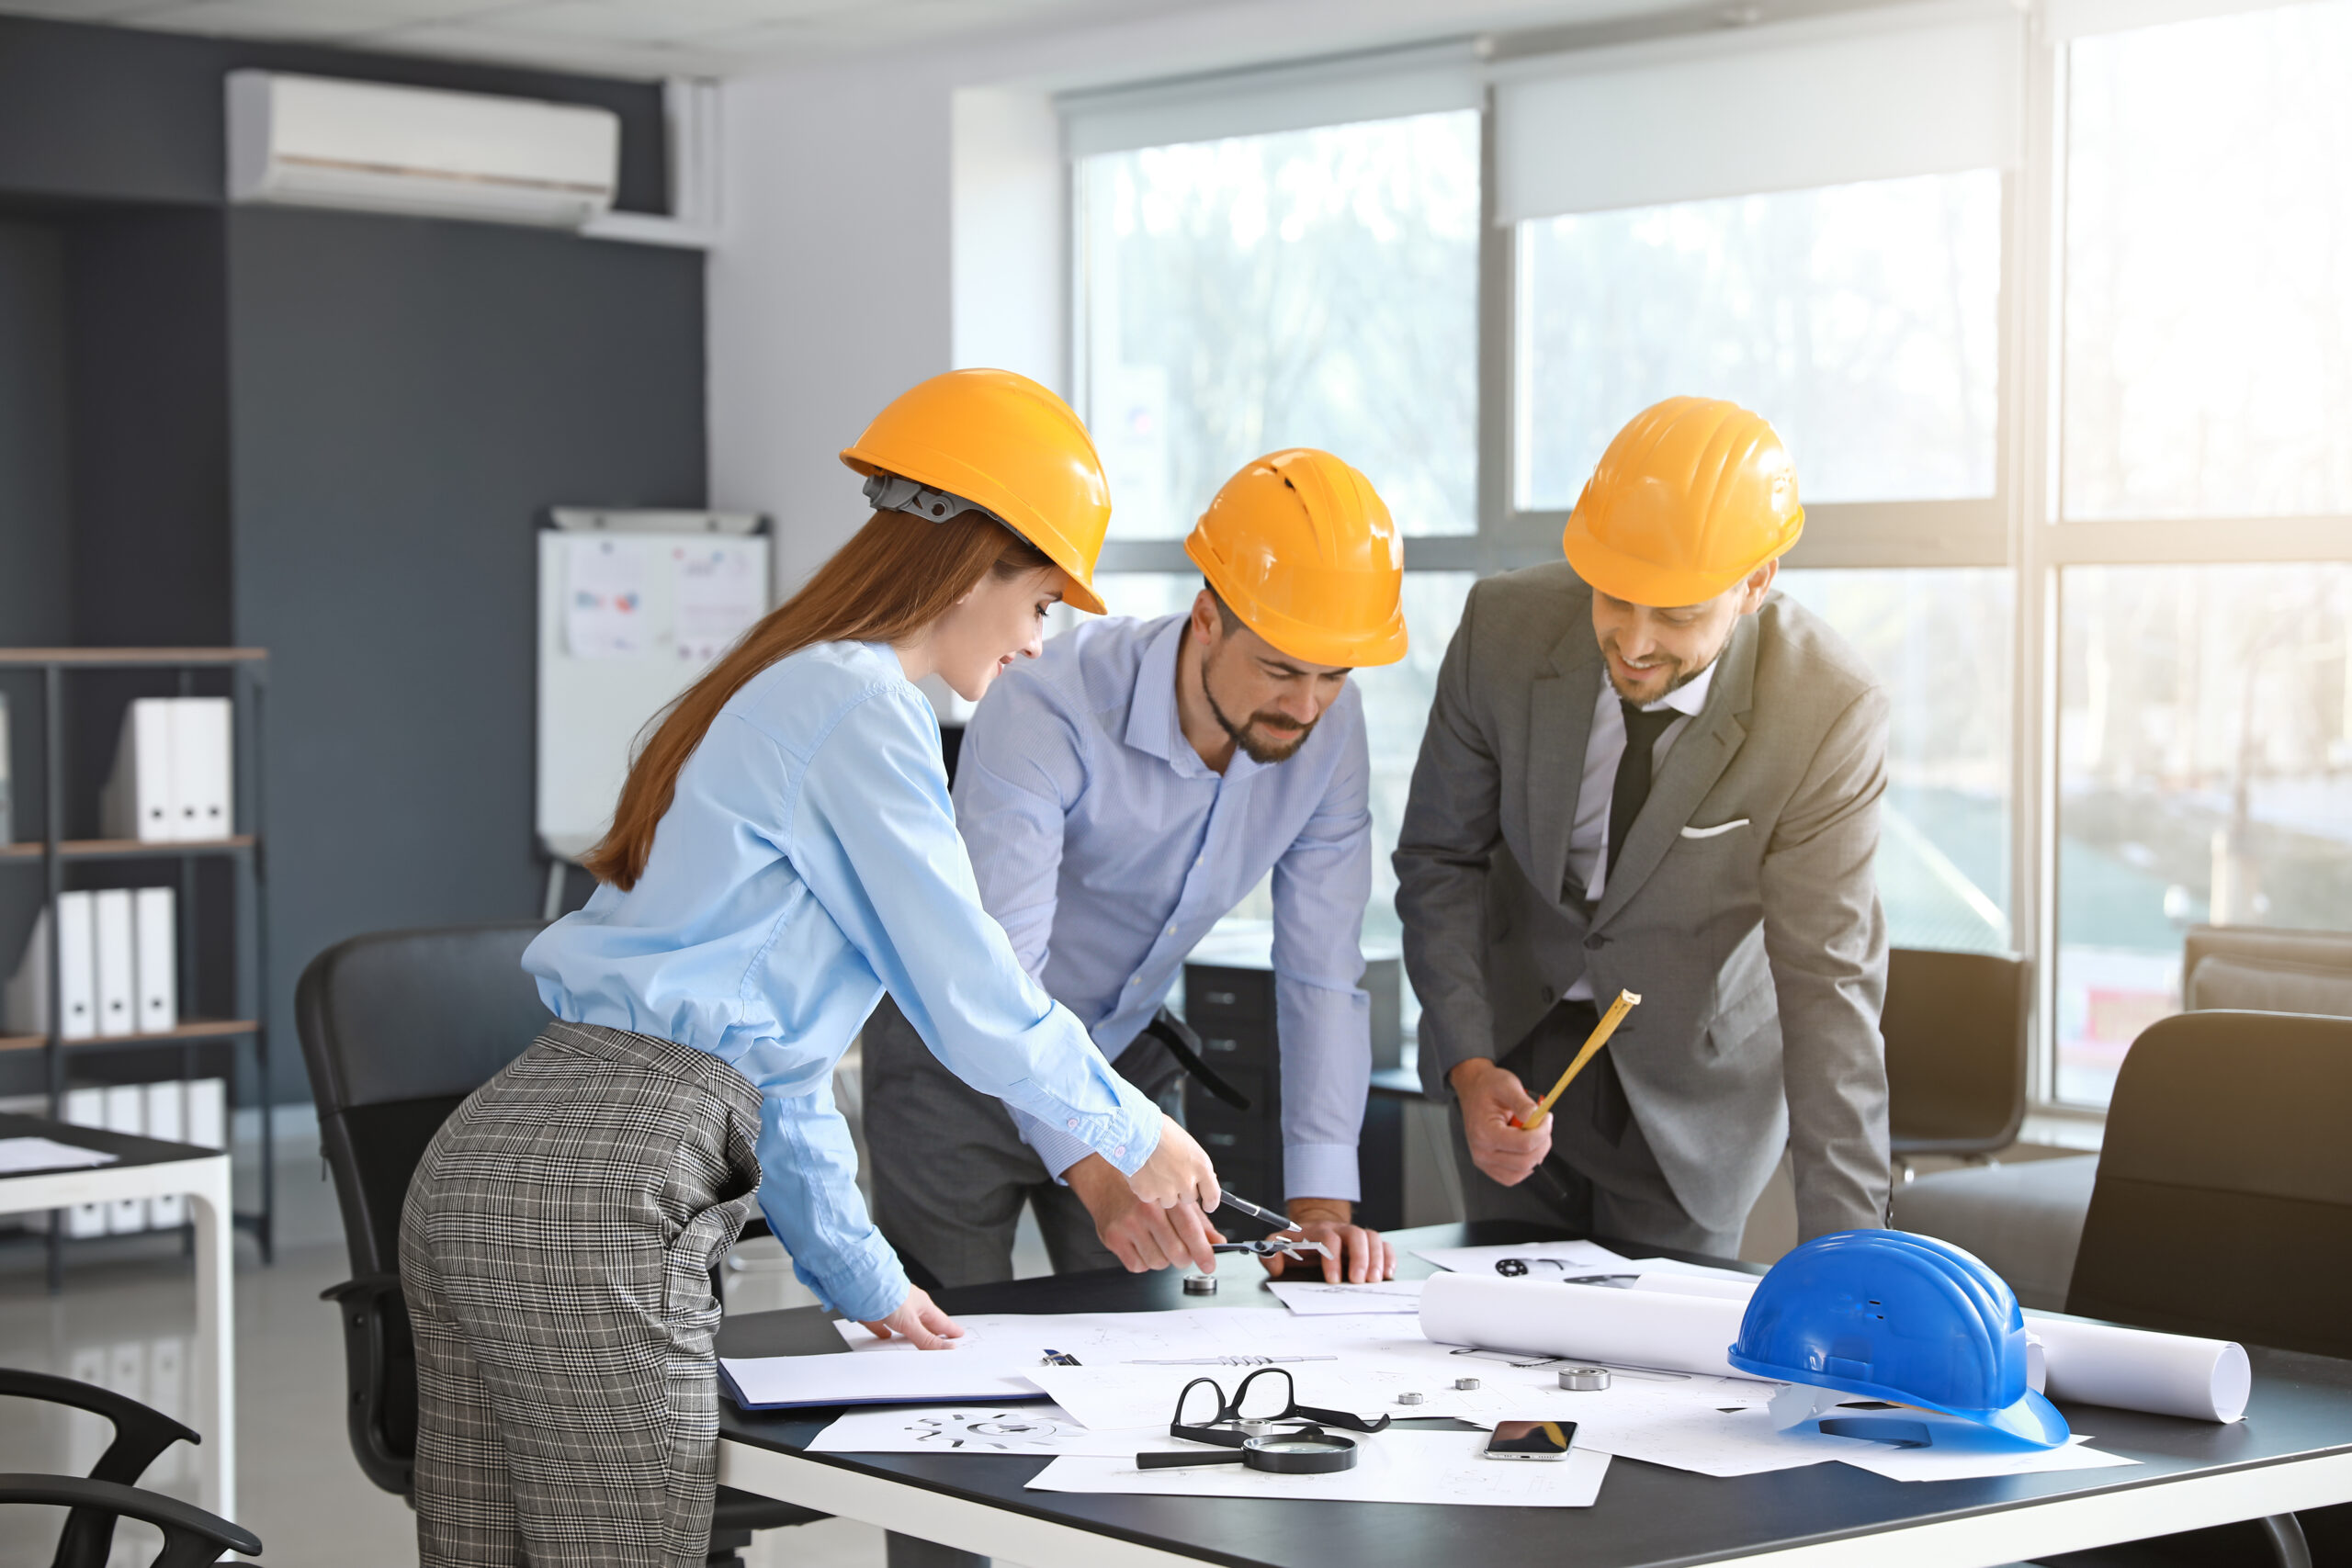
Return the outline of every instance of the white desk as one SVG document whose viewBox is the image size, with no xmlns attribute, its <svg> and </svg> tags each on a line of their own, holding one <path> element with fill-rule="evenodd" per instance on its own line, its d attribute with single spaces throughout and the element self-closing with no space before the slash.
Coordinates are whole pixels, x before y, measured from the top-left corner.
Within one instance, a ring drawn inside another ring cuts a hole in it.
<svg viewBox="0 0 2352 1568">
<path fill-rule="evenodd" d="M 235 1472 L 233 1264 L 234 1235 L 231 1160 L 228 1153 L 18 1116 L 0 1114 L 0 1136 L 44 1136 L 60 1143 L 117 1154 L 118 1162 L 103 1167 L 0 1176 L 0 1213 L 26 1213 L 130 1199 L 184 1195 L 188 1199 L 195 1233 L 198 1338 L 211 1348 L 201 1366 L 190 1424 L 204 1438 L 197 1451 L 202 1473 L 201 1506 L 222 1517 L 235 1519 Z"/>
</svg>

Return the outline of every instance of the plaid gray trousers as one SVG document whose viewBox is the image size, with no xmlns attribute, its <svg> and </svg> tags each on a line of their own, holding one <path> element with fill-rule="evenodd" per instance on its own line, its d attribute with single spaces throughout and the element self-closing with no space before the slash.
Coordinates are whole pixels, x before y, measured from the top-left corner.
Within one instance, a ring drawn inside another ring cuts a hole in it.
<svg viewBox="0 0 2352 1568">
<path fill-rule="evenodd" d="M 405 1199 L 401 1275 L 415 1342 L 420 1397 L 414 1495 L 423 1568 L 700 1568 L 706 1553 L 716 1486 L 717 1393 L 713 1344 L 719 1315 L 707 1270 L 741 1231 L 758 1183 L 759 1093 L 734 1069 L 704 1052 L 651 1037 L 557 1021 L 530 1048 L 453 1112 L 425 1152 Z"/>
</svg>

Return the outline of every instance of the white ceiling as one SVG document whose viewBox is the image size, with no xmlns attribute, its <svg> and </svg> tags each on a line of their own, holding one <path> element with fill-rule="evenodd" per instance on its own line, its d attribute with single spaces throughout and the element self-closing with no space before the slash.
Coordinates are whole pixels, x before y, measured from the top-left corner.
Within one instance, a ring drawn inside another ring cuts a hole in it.
<svg viewBox="0 0 2352 1568">
<path fill-rule="evenodd" d="M 189 33 L 258 38 L 587 71 L 644 78 L 673 74 L 719 74 L 1059 25 L 1079 26 L 1197 8 L 1210 0 L 0 0 L 0 12 Z"/>
</svg>

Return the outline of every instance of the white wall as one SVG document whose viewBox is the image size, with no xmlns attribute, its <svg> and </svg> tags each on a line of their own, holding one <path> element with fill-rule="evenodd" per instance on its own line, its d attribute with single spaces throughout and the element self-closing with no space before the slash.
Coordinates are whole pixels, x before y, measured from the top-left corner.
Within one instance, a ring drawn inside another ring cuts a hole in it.
<svg viewBox="0 0 2352 1568">
<path fill-rule="evenodd" d="M 845 62 L 732 81 L 724 86 L 725 233 L 711 259 L 707 304 L 712 505 L 765 512 L 775 519 L 778 591 L 787 593 L 864 520 L 857 481 L 835 457 L 889 398 L 918 379 L 959 365 L 1001 364 L 1062 388 L 1067 360 L 1065 185 L 1050 93 L 1070 87 L 1159 77 L 1648 8 L 1652 0 L 1243 0 L 1149 18 L 996 40 L 981 48 Z"/>
</svg>

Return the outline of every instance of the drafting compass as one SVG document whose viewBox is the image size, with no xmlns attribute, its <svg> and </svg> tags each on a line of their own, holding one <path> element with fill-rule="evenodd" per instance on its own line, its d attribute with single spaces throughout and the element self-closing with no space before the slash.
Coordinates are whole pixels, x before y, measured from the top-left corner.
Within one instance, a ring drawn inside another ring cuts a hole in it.
<svg viewBox="0 0 2352 1568">
<path fill-rule="evenodd" d="M 1249 1241 L 1216 1243 L 1212 1247 L 1212 1252 L 1246 1254 L 1261 1258 L 1277 1256 L 1303 1262 L 1310 1253 L 1318 1257 L 1333 1256 L 1326 1244 L 1287 1235 L 1277 1235 Z M 1225 1190 L 1219 1207 L 1232 1209 L 1283 1233 L 1298 1228 L 1288 1217 L 1259 1206 Z"/>
</svg>

